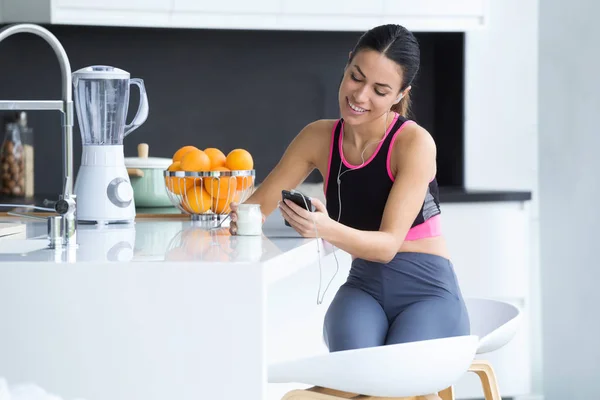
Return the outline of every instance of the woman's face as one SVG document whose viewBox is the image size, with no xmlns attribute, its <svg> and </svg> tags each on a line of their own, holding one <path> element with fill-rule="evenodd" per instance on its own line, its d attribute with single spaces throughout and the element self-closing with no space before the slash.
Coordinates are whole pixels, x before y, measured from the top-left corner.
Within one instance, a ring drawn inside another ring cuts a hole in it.
<svg viewBox="0 0 600 400">
<path fill-rule="evenodd" d="M 345 70 L 339 90 L 339 103 L 341 117 L 350 124 L 362 124 L 377 119 L 387 112 L 396 103 L 399 96 L 403 78 L 400 66 L 379 52 L 371 50 L 362 50 L 357 53 Z"/>
</svg>

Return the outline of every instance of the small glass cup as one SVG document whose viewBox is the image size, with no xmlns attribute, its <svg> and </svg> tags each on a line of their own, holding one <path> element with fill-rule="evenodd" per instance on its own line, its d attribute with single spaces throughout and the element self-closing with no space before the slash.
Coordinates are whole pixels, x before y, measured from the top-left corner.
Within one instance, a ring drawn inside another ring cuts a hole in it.
<svg viewBox="0 0 600 400">
<path fill-rule="evenodd" d="M 237 212 L 237 235 L 246 236 L 258 236 L 262 235 L 262 214 L 259 204 L 239 204 Z"/>
</svg>

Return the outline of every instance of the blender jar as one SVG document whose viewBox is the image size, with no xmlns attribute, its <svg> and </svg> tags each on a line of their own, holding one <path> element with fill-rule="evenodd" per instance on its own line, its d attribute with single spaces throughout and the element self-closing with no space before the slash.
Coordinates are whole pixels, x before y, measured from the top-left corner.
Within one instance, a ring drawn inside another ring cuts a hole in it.
<svg viewBox="0 0 600 400">
<path fill-rule="evenodd" d="M 83 145 L 122 145 L 124 137 L 144 123 L 148 115 L 148 101 L 143 80 L 135 78 L 131 79 L 129 72 L 110 66 L 91 66 L 79 70 L 73 73 L 74 99 Z M 131 124 L 126 125 L 126 120 L 128 109 L 131 83 L 139 87 L 140 93 L 140 103 L 136 114 Z"/>
</svg>

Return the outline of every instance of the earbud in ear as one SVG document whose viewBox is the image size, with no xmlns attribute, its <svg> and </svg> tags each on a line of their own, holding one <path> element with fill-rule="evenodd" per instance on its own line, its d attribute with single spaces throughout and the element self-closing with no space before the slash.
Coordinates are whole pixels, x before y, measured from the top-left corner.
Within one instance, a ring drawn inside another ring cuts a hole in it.
<svg viewBox="0 0 600 400">
<path fill-rule="evenodd" d="M 400 94 L 398 98 L 397 98 L 395 102 L 397 103 L 403 98 L 403 94 Z"/>
</svg>

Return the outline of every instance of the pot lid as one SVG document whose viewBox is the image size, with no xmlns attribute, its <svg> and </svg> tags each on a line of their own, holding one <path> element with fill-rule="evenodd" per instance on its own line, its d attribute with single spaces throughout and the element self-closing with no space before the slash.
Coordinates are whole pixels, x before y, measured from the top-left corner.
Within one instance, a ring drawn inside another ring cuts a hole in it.
<svg viewBox="0 0 600 400">
<path fill-rule="evenodd" d="M 172 164 L 172 159 L 168 158 L 148 157 L 149 149 L 148 145 L 145 143 L 140 143 L 138 146 L 138 157 L 127 157 L 124 159 L 126 168 L 153 169 L 166 169 Z"/>
<path fill-rule="evenodd" d="M 135 157 L 125 158 L 125 166 L 128 168 L 153 169 L 158 168 L 166 170 L 171 164 L 172 160 L 168 158 L 149 157 L 145 158 Z"/>
</svg>

